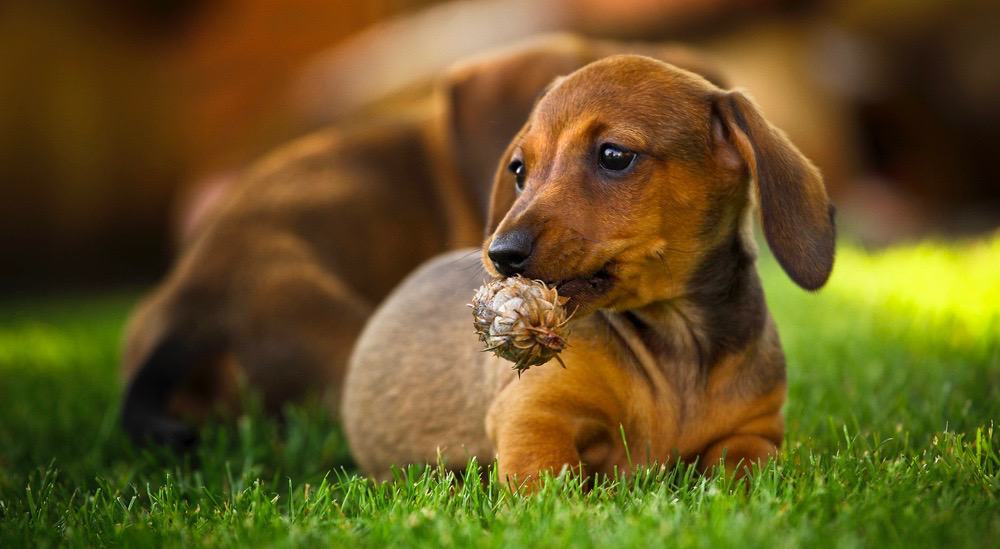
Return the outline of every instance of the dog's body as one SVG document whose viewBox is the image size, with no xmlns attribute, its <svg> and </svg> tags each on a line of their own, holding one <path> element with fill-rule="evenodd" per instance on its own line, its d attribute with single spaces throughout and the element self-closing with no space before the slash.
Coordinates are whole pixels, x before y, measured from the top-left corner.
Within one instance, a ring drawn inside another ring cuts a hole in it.
<svg viewBox="0 0 1000 549">
<path fill-rule="evenodd" d="M 314 135 L 267 160 L 234 192 L 184 255 L 165 283 L 139 308 L 131 320 L 124 361 L 133 377 L 123 414 L 128 428 L 137 439 L 147 434 L 172 445 L 185 442 L 174 437 L 189 437 L 180 424 L 170 428 L 167 419 L 149 421 L 163 410 L 171 417 L 202 418 L 217 408 L 234 408 L 242 383 L 262 389 L 265 407 L 275 411 L 284 403 L 339 382 L 351 345 L 373 307 L 408 270 L 462 236 L 461 227 L 449 226 L 430 166 L 418 160 L 428 157 L 415 124 L 398 124 L 345 136 L 332 132 Z M 374 216 L 390 216 L 392 223 L 371 224 L 367 221 Z M 375 242 L 385 254 L 370 254 L 365 243 Z M 409 181 L 411 185 L 394 185 L 398 181 Z"/>
<path fill-rule="evenodd" d="M 308 393 L 326 393 L 335 409 L 349 352 L 369 313 L 400 279 L 423 260 L 448 249 L 479 242 L 495 160 L 523 122 L 541 90 L 556 76 L 617 51 L 643 49 L 696 69 L 697 60 L 683 49 L 607 43 L 556 35 L 462 64 L 444 76 L 429 97 L 380 121 L 366 120 L 353 129 L 332 129 L 301 139 L 261 162 L 234 187 L 200 226 L 166 280 L 135 311 L 127 329 L 122 363 L 129 380 L 122 411 L 124 426 L 133 438 L 183 446 L 193 441 L 193 431 L 177 418 L 201 419 L 218 409 L 233 409 L 242 384 L 260 392 L 267 409 L 273 410 Z"/>
<path fill-rule="evenodd" d="M 746 309 L 733 311 L 741 338 L 759 338 L 759 344 L 708 366 L 701 345 L 707 345 L 708 330 L 724 328 L 708 322 L 690 329 L 685 311 L 659 307 L 622 313 L 603 311 L 573 323 L 570 345 L 562 354 L 565 370 L 552 362 L 517 376 L 510 363 L 484 352 L 471 330 L 471 314 L 466 304 L 484 277 L 476 249 L 455 251 L 436 258 L 411 275 L 372 317 L 357 346 L 345 396 L 343 415 L 355 458 L 366 472 L 384 478 L 392 465 L 445 461 L 447 466 L 462 469 L 470 457 L 487 464 L 499 456 L 506 472 L 512 472 L 508 462 L 518 462 L 518 474 L 584 463 L 589 473 L 627 472 L 635 464 L 693 458 L 704 453 L 711 444 L 756 418 L 759 432 L 777 446 L 783 433 L 780 412 L 784 394 L 784 361 L 773 322 L 766 317 L 751 260 L 744 258 L 747 293 L 737 298 Z M 538 424 L 546 415 L 553 421 L 551 428 Z M 627 453 L 618 425 L 630 445 Z M 720 453 L 707 457 L 715 464 Z"/>
<path fill-rule="evenodd" d="M 587 474 L 629 470 L 635 465 L 697 459 L 704 469 L 724 460 L 729 470 L 774 456 L 782 441 L 786 367 L 775 327 L 769 315 L 754 265 L 755 249 L 748 228 L 754 195 L 761 206 L 765 237 L 787 273 L 807 290 L 823 286 L 832 268 L 834 235 L 829 206 L 819 173 L 742 94 L 719 89 L 698 76 L 646 57 L 620 56 L 598 61 L 553 84 L 500 160 L 481 260 L 493 276 L 520 274 L 556 285 L 576 312 L 562 369 L 552 364 L 536 367 L 517 379 L 508 364 L 480 352 L 466 304 L 483 276 L 471 254 L 446 255 L 421 268 L 390 296 L 369 323 L 352 357 L 341 410 L 354 458 L 369 474 L 385 475 L 391 465 L 443 461 L 460 468 L 469 457 L 498 461 L 501 477 L 530 481 L 543 472 L 581 465 Z"/>
</svg>

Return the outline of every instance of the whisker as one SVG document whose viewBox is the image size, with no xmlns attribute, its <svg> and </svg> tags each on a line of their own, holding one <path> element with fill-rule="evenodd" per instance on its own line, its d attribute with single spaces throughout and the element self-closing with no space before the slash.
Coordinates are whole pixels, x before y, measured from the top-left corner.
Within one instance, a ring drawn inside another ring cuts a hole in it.
<svg viewBox="0 0 1000 549">
<path fill-rule="evenodd" d="M 466 281 L 470 283 L 475 282 L 477 277 L 481 277 L 479 281 L 477 281 L 481 283 L 486 281 L 484 280 L 490 277 L 489 273 L 483 268 L 481 264 L 476 265 L 479 267 L 477 270 L 469 271 L 470 276 Z"/>
<path fill-rule="evenodd" d="M 454 259 L 449 263 L 456 263 L 464 260 L 471 256 L 479 254 L 481 251 L 478 247 Z"/>
</svg>

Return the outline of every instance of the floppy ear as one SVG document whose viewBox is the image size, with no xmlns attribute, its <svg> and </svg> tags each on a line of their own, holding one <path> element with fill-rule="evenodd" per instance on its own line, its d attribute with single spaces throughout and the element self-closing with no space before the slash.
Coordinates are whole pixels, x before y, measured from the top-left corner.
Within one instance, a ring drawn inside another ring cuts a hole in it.
<svg viewBox="0 0 1000 549">
<path fill-rule="evenodd" d="M 753 181 L 760 209 L 764 234 L 771 249 L 779 263 L 791 279 L 806 290 L 815 290 L 823 286 L 831 273 L 834 258 L 835 236 L 833 209 L 829 202 L 820 172 L 788 139 L 782 131 L 772 126 L 764 119 L 756 105 L 739 91 L 721 92 L 716 100 L 715 114 L 719 119 L 719 129 L 744 163 Z"/>
<path fill-rule="evenodd" d="M 478 204 L 480 213 L 485 214 L 491 200 L 491 189 L 497 164 L 511 140 L 525 122 L 535 103 L 550 82 L 559 75 L 568 74 L 589 61 L 587 42 L 568 35 L 556 35 L 529 42 L 515 48 L 475 58 L 449 70 L 439 85 L 444 104 L 446 154 L 453 158 L 461 182 L 469 196 Z"/>
</svg>

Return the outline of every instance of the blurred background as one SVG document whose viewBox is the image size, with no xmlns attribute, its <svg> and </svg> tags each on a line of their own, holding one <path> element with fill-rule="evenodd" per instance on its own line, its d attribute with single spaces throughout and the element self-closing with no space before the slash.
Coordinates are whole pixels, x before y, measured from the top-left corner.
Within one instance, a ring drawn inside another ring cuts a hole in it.
<svg viewBox="0 0 1000 549">
<path fill-rule="evenodd" d="M 295 136 L 349 118 L 385 99 L 415 93 L 452 61 L 536 34 L 564 30 L 601 38 L 682 42 L 705 51 L 737 85 L 749 89 L 765 111 L 823 169 L 839 213 L 843 235 L 875 247 L 929 236 L 960 237 L 994 230 L 1000 223 L 1000 14 L 995 1 L 943 0 L 855 0 L 833 1 L 740 0 L 470 0 L 455 2 L 413 0 L 5 0 L 0 10 L 0 292 L 15 293 L 146 284 L 164 272 L 176 247 L 208 201 L 255 158 Z"/>
</svg>

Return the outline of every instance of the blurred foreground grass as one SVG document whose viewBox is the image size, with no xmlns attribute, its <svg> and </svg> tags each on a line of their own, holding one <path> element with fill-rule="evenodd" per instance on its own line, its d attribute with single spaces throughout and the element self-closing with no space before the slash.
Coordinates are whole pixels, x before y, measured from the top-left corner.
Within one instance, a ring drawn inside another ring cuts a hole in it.
<svg viewBox="0 0 1000 549">
<path fill-rule="evenodd" d="M 607 483 L 586 494 L 570 479 L 553 479 L 540 494 L 527 498 L 512 496 L 495 482 L 462 484 L 434 469 L 411 468 L 394 483 L 376 485 L 354 474 L 337 428 L 317 405 L 292 408 L 284 426 L 251 413 L 229 426 L 209 426 L 199 452 L 186 458 L 131 448 L 117 427 L 117 353 L 119 332 L 133 295 L 7 302 L 0 306 L 0 547 L 65 544 L 80 546 L 303 544 L 534 546 L 774 546 L 981 545 L 1000 536 L 1000 436 L 993 423 L 1000 417 L 1000 237 L 968 244 L 920 244 L 871 254 L 849 246 L 841 247 L 832 283 L 816 296 L 795 289 L 769 257 L 760 262 L 769 302 L 779 325 L 789 360 L 788 427 L 783 459 L 756 476 L 749 491 L 734 489 L 721 478 L 702 478 L 681 467 Z"/>
</svg>

